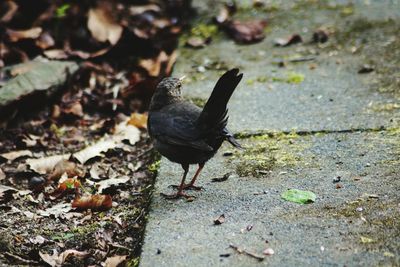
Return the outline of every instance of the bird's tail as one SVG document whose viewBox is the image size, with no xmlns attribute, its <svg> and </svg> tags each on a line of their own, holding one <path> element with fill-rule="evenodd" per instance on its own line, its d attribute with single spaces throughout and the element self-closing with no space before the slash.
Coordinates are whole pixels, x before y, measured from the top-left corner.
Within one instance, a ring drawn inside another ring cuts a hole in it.
<svg viewBox="0 0 400 267">
<path fill-rule="evenodd" d="M 202 112 L 199 117 L 197 122 L 199 127 L 205 130 L 218 129 L 224 129 L 227 123 L 227 104 L 235 89 L 239 83 L 242 78 L 243 74 L 239 74 L 239 70 L 236 68 L 228 71 L 220 77 L 215 86 L 209 99 L 204 107 Z"/>
</svg>

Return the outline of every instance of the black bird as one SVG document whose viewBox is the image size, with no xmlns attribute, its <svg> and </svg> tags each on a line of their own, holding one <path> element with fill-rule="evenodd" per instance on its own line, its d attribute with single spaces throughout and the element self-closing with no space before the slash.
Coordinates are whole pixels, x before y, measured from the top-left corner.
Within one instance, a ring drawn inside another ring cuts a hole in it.
<svg viewBox="0 0 400 267">
<path fill-rule="evenodd" d="M 233 136 L 226 128 L 228 118 L 227 113 L 227 104 L 236 87 L 242 78 L 243 74 L 239 74 L 239 69 L 233 69 L 228 71 L 220 77 L 213 90 L 211 95 L 203 109 L 191 103 L 184 100 L 181 95 L 181 79 L 173 78 L 165 78 L 159 83 L 153 96 L 149 107 L 148 128 L 150 136 L 154 142 L 154 147 L 158 150 L 160 154 L 172 161 L 180 164 L 184 170 L 183 178 L 176 194 L 170 195 L 163 194 L 166 198 L 192 197 L 185 194 L 182 190 L 189 189 L 201 190 L 201 188 L 194 185 L 195 182 L 206 162 L 213 157 L 222 144 L 222 142 L 226 140 L 234 146 L 240 148 L 240 144 L 235 140 Z M 189 169 L 189 164 L 198 164 L 198 168 L 192 180 L 187 184 L 184 183 Z"/>
</svg>

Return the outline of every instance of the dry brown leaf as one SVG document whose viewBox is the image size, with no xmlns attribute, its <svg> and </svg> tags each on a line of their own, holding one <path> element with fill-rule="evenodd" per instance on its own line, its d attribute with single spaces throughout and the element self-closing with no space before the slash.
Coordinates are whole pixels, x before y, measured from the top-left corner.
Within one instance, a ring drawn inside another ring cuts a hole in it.
<svg viewBox="0 0 400 267">
<path fill-rule="evenodd" d="M 84 113 L 83 112 L 83 108 L 79 100 L 78 100 L 73 103 L 69 104 L 68 107 L 67 107 L 63 109 L 62 110 L 63 113 L 68 114 L 74 115 L 78 117 L 83 117 Z"/>
<path fill-rule="evenodd" d="M 95 195 L 91 195 L 75 198 L 72 203 L 72 207 L 83 210 L 89 209 L 96 210 L 106 210 L 111 208 L 112 206 L 112 199 L 110 195 L 106 195 L 94 194 Z"/>
<path fill-rule="evenodd" d="M 192 36 L 194 37 L 190 37 L 186 42 L 186 46 L 193 48 L 201 48 L 205 47 L 207 43 L 211 40 L 196 36 Z"/>
<path fill-rule="evenodd" d="M 48 264 L 53 267 L 57 267 L 62 266 L 68 257 L 73 257 L 77 258 L 82 259 L 90 255 L 88 252 L 84 251 L 79 251 L 72 249 L 67 250 L 58 255 L 58 253 L 56 249 L 53 250 L 53 255 L 46 254 L 39 251 L 39 254 L 43 261 L 44 261 Z"/>
<path fill-rule="evenodd" d="M 13 42 L 18 42 L 19 40 L 26 39 L 35 39 L 39 37 L 42 31 L 42 28 L 38 27 L 36 27 L 26 30 L 15 30 L 7 29 L 6 32 L 10 41 Z"/>
<path fill-rule="evenodd" d="M 50 195 L 54 198 L 58 198 L 66 193 L 66 192 L 75 191 L 81 187 L 82 186 L 80 181 L 78 179 L 74 178 L 69 178 L 59 184 L 58 188 Z"/>
<path fill-rule="evenodd" d="M 72 208 L 70 203 L 59 203 L 45 210 L 38 210 L 37 213 L 38 214 L 45 217 L 48 217 L 52 215 L 56 217 L 56 218 L 70 211 Z"/>
<path fill-rule="evenodd" d="M 132 125 L 140 129 L 147 129 L 147 125 L 148 115 L 147 113 L 142 114 L 138 113 L 132 113 L 128 122 L 129 125 Z"/>
<path fill-rule="evenodd" d="M 263 253 L 265 255 L 269 255 L 267 256 L 272 255 L 274 254 L 274 250 L 272 248 L 268 248 L 264 250 Z"/>
<path fill-rule="evenodd" d="M 135 144 L 140 138 L 140 131 L 135 126 L 127 124 L 128 120 L 126 120 L 119 124 L 115 128 L 115 133 L 110 136 L 106 135 L 95 143 L 78 152 L 73 155 L 79 162 L 83 164 L 90 159 L 98 156 L 102 157 L 103 155 L 102 153 L 107 151 L 107 150 L 115 148 L 121 145 L 123 140 L 128 140 L 131 145 Z"/>
<path fill-rule="evenodd" d="M 64 159 L 58 162 L 54 167 L 53 171 L 52 172 L 48 177 L 49 180 L 57 180 L 65 173 L 66 173 L 68 177 L 81 176 L 79 177 L 83 176 L 83 174 L 81 170 L 77 167 L 75 163 Z"/>
<path fill-rule="evenodd" d="M 104 190 L 114 185 L 123 184 L 129 181 L 131 177 L 125 176 L 118 178 L 111 178 L 103 180 L 95 184 L 98 186 L 98 193 L 102 193 L 103 191 Z"/>
<path fill-rule="evenodd" d="M 0 167 L 0 181 L 6 178 L 6 176 L 2 169 Z"/>
<path fill-rule="evenodd" d="M 116 256 L 108 257 L 105 262 L 105 267 L 116 267 L 118 266 L 126 260 L 127 256 L 128 255 L 114 255 Z"/>
<path fill-rule="evenodd" d="M 53 49 L 49 50 L 43 51 L 44 54 L 47 58 L 52 59 L 67 59 L 68 57 L 68 55 L 64 50 L 60 49 Z"/>
<path fill-rule="evenodd" d="M 169 58 L 167 54 L 163 51 L 161 51 L 159 55 L 155 58 L 144 59 L 140 60 L 139 65 L 141 67 L 147 70 L 148 74 L 153 77 L 158 77 L 160 73 L 162 63 L 167 62 Z"/>
<path fill-rule="evenodd" d="M 7 159 L 9 161 L 13 161 L 19 158 L 24 157 L 32 157 L 33 155 L 33 153 L 31 151 L 27 150 L 19 150 L 17 151 L 13 151 L 1 154 L 0 153 L 0 157 Z"/>
<path fill-rule="evenodd" d="M 221 215 L 216 219 L 214 220 L 214 224 L 217 225 L 223 224 L 225 221 L 225 217 L 223 213 L 222 215 Z"/>
<path fill-rule="evenodd" d="M 39 38 L 35 40 L 35 42 L 36 46 L 37 46 L 44 50 L 55 45 L 55 41 L 54 40 L 50 34 L 49 32 L 42 32 L 39 37 Z"/>
<path fill-rule="evenodd" d="M 322 28 L 319 29 L 317 29 L 313 34 L 313 38 L 312 36 L 313 42 L 318 43 L 324 43 L 328 41 L 330 32 L 329 31 Z"/>
<path fill-rule="evenodd" d="M 69 154 L 64 154 L 60 155 L 57 155 L 35 159 L 30 159 L 26 160 L 26 162 L 29 166 L 31 170 L 33 170 L 38 173 L 43 174 L 49 173 L 54 170 L 55 165 L 61 161 L 62 160 L 67 160 L 69 159 L 71 155 Z"/>
<path fill-rule="evenodd" d="M 31 147 L 35 146 L 38 142 L 38 139 L 40 142 L 41 137 L 30 134 L 26 135 L 22 140 L 22 141 L 26 146 L 27 147 Z"/>
<path fill-rule="evenodd" d="M 4 14 L 0 19 L 0 22 L 9 22 L 13 17 L 15 13 L 16 13 L 18 9 L 18 5 L 13 1 L 6 1 L 7 6 L 8 4 L 7 10 Z"/>
<path fill-rule="evenodd" d="M 274 42 L 276 46 L 285 47 L 295 44 L 303 42 L 302 37 L 298 34 L 294 34 L 286 38 L 279 38 L 274 40 Z"/>
<path fill-rule="evenodd" d="M 0 184 L 0 200 L 1 202 L 6 192 L 8 192 L 9 193 L 18 191 L 18 190 L 12 187 L 7 186 L 3 185 Z"/>
<path fill-rule="evenodd" d="M 264 29 L 268 23 L 264 20 L 258 20 L 244 21 L 234 20 L 227 23 L 225 28 L 227 32 L 236 42 L 246 44 L 255 43 L 260 41 L 265 38 Z"/>
<path fill-rule="evenodd" d="M 159 12 L 161 11 L 160 7 L 154 4 L 147 4 L 149 5 L 133 6 L 132 6 L 129 8 L 130 14 L 131 15 L 133 16 L 141 14 L 148 11 Z"/>
<path fill-rule="evenodd" d="M 122 34 L 123 28 L 122 26 L 115 22 L 111 15 L 111 10 L 110 5 L 105 2 L 100 2 L 104 3 L 95 8 L 90 8 L 88 15 L 88 19 L 87 26 L 91 33 L 93 37 L 97 40 L 101 42 L 109 41 L 113 46 L 117 43 L 120 38 Z"/>
</svg>

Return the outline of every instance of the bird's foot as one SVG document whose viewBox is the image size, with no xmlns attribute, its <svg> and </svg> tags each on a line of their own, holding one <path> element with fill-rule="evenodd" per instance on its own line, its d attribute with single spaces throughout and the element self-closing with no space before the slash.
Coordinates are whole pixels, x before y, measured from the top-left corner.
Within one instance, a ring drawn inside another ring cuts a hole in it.
<svg viewBox="0 0 400 267">
<path fill-rule="evenodd" d="M 193 201 L 195 197 L 195 196 L 188 195 L 181 191 L 179 191 L 173 194 L 170 194 L 160 193 L 161 195 L 162 196 L 167 199 L 178 199 L 184 197 L 182 198 L 186 198 L 187 201 Z"/>
<path fill-rule="evenodd" d="M 203 187 L 199 186 L 196 186 L 192 184 L 184 184 L 182 190 L 193 190 L 198 191 L 203 190 Z M 176 189 L 180 187 L 180 185 L 169 185 L 169 187 L 176 188 Z"/>
</svg>

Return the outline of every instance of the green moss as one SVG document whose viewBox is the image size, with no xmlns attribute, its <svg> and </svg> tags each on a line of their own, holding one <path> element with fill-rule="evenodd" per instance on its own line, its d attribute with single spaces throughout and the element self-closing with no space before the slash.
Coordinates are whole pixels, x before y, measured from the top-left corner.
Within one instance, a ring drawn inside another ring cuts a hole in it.
<svg viewBox="0 0 400 267">
<path fill-rule="evenodd" d="M 265 76 L 259 76 L 254 79 L 249 79 L 245 82 L 249 85 L 252 85 L 256 82 L 260 83 L 273 82 L 280 82 L 292 84 L 298 84 L 304 81 L 305 77 L 304 75 L 299 73 L 293 72 L 287 72 L 284 77 L 280 76 L 269 76 L 263 75 Z"/>
<path fill-rule="evenodd" d="M 259 177 L 266 174 L 275 168 L 280 167 L 294 166 L 305 160 L 308 157 L 301 153 L 308 147 L 305 143 L 297 142 L 298 135 L 294 132 L 288 133 L 277 132 L 251 137 L 248 140 L 251 145 L 242 152 L 235 152 L 233 156 L 229 159 L 236 167 L 236 172 L 241 176 L 248 176 Z"/>
<path fill-rule="evenodd" d="M 158 159 L 156 160 L 150 165 L 149 165 L 148 169 L 151 173 L 155 174 L 157 173 L 160 166 L 161 161 L 162 160 Z"/>
<path fill-rule="evenodd" d="M 293 72 L 289 72 L 287 75 L 287 78 L 286 82 L 289 83 L 299 84 L 300 83 L 303 81 L 304 81 L 305 76 L 302 74 Z"/>
<path fill-rule="evenodd" d="M 190 33 L 193 36 L 204 38 L 206 39 L 211 37 L 217 34 L 218 30 L 217 26 L 214 24 L 205 24 L 201 23 L 195 26 L 196 27 L 191 28 Z"/>
<path fill-rule="evenodd" d="M 125 266 L 128 267 L 137 267 L 139 266 L 140 258 L 138 257 L 130 259 L 126 262 Z"/>
<path fill-rule="evenodd" d="M 255 82 L 255 80 L 253 79 L 248 79 L 246 82 L 247 85 L 253 85 Z"/>
<path fill-rule="evenodd" d="M 182 46 L 186 43 L 189 38 L 196 37 L 203 39 L 207 39 L 212 38 L 216 36 L 218 32 L 218 27 L 214 24 L 207 24 L 200 22 L 191 28 L 189 32 L 187 32 L 180 37 L 180 45 Z"/>
<path fill-rule="evenodd" d="M 377 112 L 389 112 L 400 109 L 400 103 L 387 103 L 383 104 L 376 104 L 371 106 L 370 109 Z"/>
</svg>

